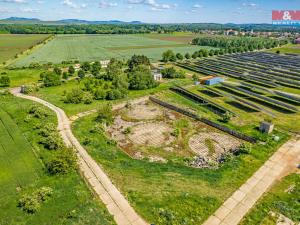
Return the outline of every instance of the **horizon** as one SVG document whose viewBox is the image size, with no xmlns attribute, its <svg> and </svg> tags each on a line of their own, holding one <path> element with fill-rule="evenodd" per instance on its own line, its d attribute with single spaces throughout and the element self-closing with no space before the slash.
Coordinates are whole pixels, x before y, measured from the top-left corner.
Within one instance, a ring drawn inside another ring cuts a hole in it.
<svg viewBox="0 0 300 225">
<path fill-rule="evenodd" d="M 252 1 L 246 0 L 228 0 L 224 1 L 218 0 L 213 1 L 205 0 L 194 0 L 186 2 L 183 0 L 169 1 L 171 0 L 112 0 L 114 1 L 104 0 L 95 1 L 89 0 L 55 0 L 51 1 L 39 0 L 0 0 L 0 10 L 2 19 L 12 17 L 33 18 L 37 18 L 43 21 L 55 21 L 67 19 L 72 19 L 92 21 L 102 21 L 117 20 L 130 22 L 133 21 L 140 21 L 144 23 L 166 24 L 171 23 L 211 23 L 226 24 L 230 23 L 239 24 L 271 24 L 271 14 L 272 10 L 297 10 L 300 4 L 300 0 L 294 0 L 286 1 L 280 0 L 276 1 L 266 0 L 265 1 L 259 0 Z"/>
</svg>

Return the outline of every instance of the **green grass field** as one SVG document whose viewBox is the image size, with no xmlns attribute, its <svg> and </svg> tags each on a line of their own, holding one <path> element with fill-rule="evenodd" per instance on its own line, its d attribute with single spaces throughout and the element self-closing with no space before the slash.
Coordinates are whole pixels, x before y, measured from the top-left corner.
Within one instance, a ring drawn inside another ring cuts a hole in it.
<svg viewBox="0 0 300 225">
<path fill-rule="evenodd" d="M 190 168 L 171 161 L 165 164 L 157 163 L 151 163 L 146 160 L 136 160 L 131 158 L 111 142 L 107 140 L 106 135 L 100 132 L 91 132 L 94 128 L 96 124 L 95 115 L 91 115 L 80 119 L 73 124 L 73 132 L 78 139 L 82 144 L 87 137 L 91 142 L 85 147 L 89 153 L 96 161 L 100 163 L 113 181 L 139 213 L 150 223 L 161 225 L 171 224 L 176 225 L 184 224 L 189 225 L 200 224 L 206 220 L 223 202 L 263 164 L 281 144 L 287 140 L 287 136 L 283 134 L 279 134 L 281 141 L 277 143 L 271 140 L 266 144 L 258 144 L 254 146 L 250 155 L 240 155 L 227 162 L 221 167 L 215 170 Z"/>
<path fill-rule="evenodd" d="M 48 35 L 25 35 L 5 34 L 0 34 L 0 63 L 4 62 L 7 60 L 15 57 L 15 55 L 20 53 L 35 45 L 50 36 Z"/>
<path fill-rule="evenodd" d="M 264 195 L 261 199 L 251 210 L 248 214 L 239 225 L 249 225 L 258 224 L 265 225 L 263 224 L 272 225 L 276 225 L 277 218 L 270 215 L 270 212 L 279 213 L 287 217 L 297 224 L 300 222 L 300 209 L 299 205 L 300 197 L 300 174 L 291 174 L 283 179 L 272 188 L 269 192 Z"/>
<path fill-rule="evenodd" d="M 171 48 L 175 53 L 179 52 L 183 54 L 188 52 L 191 53 L 201 48 L 198 46 L 192 46 L 187 43 L 182 41 L 181 36 L 169 35 L 170 36 L 162 35 L 163 36 L 155 35 L 150 36 L 148 35 L 58 35 L 56 38 L 41 48 L 34 51 L 28 56 L 22 57 L 13 64 L 18 67 L 28 65 L 32 62 L 45 63 L 47 62 L 60 63 L 65 60 L 93 61 L 114 58 L 128 58 L 135 54 L 143 54 L 149 57 L 152 61 L 156 61 L 160 59 L 163 52 Z"/>
<path fill-rule="evenodd" d="M 24 122 L 28 114 L 28 110 L 32 106 L 32 102 L 15 98 L 9 95 L 3 96 L 0 95 L 0 193 L 0 224 L 18 225 L 22 224 L 31 225 L 47 225 L 54 224 L 58 225 L 67 224 L 90 224 L 107 225 L 114 224 L 113 220 L 106 210 L 105 206 L 93 197 L 90 191 L 77 172 L 72 172 L 66 175 L 52 176 L 47 175 L 41 159 L 49 156 L 54 153 L 44 149 L 39 143 L 38 132 L 36 126 L 41 123 L 40 119 L 33 118 Z M 24 193 L 29 193 L 43 186 L 49 187 L 53 189 L 53 195 L 47 202 L 43 203 L 38 211 L 33 215 L 25 213 L 21 209 L 17 207 L 18 200 Z M 46 109 L 51 116 L 47 117 L 47 122 L 57 123 L 55 114 Z"/>
<path fill-rule="evenodd" d="M 31 84 L 36 83 L 38 82 L 40 78 L 40 74 L 42 71 L 43 70 L 33 69 L 1 69 L 0 67 L 0 77 L 1 75 L 5 75 L 9 76 L 11 83 L 10 82 L 10 87 L 18 87 L 25 84 Z"/>
<path fill-rule="evenodd" d="M 96 109 L 100 105 L 107 102 L 106 100 L 96 100 L 91 104 L 68 104 L 63 102 L 64 91 L 69 91 L 77 87 L 83 87 L 83 82 L 79 83 L 78 81 L 73 80 L 59 86 L 52 87 L 42 88 L 36 93 L 37 96 L 61 108 L 65 111 L 68 116 L 71 116 L 81 112 L 87 111 L 92 109 Z M 157 87 L 152 89 L 144 90 L 130 90 L 127 98 L 114 101 L 112 102 L 115 103 L 122 101 L 123 102 L 131 99 L 140 97 L 153 94 L 170 88 L 175 85 L 185 85 L 193 83 L 190 79 L 178 79 L 176 80 L 171 80 L 167 82 L 161 84 Z"/>
<path fill-rule="evenodd" d="M 284 54 L 282 53 L 295 54 L 300 54 L 300 45 L 298 44 L 299 45 L 293 44 L 289 44 L 282 47 L 278 48 L 276 48 L 269 51 L 275 53 L 277 53 L 275 52 L 279 50 L 280 52 L 280 53 Z"/>
</svg>

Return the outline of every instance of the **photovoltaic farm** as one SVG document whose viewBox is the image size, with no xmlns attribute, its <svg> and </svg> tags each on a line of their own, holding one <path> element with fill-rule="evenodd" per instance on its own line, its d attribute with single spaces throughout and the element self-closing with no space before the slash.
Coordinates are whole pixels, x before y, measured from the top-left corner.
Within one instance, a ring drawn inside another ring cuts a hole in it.
<svg viewBox="0 0 300 225">
<path fill-rule="evenodd" d="M 300 56 L 290 54 L 282 55 L 264 52 L 251 52 L 247 53 L 220 56 L 186 62 L 178 62 L 177 66 L 196 73 L 201 76 L 216 75 L 224 77 L 225 81 L 213 86 L 196 86 L 188 88 L 189 91 L 200 97 L 197 98 L 206 98 L 206 102 L 204 106 L 209 108 L 211 112 L 211 105 L 217 106 L 217 114 L 233 111 L 237 117 L 243 118 L 246 122 L 249 116 L 252 120 L 259 118 L 267 118 L 278 124 L 280 128 L 292 131 L 295 131 L 299 125 L 297 121 L 297 115 L 299 115 L 300 105 Z M 294 121 L 293 126 L 286 121 Z"/>
</svg>

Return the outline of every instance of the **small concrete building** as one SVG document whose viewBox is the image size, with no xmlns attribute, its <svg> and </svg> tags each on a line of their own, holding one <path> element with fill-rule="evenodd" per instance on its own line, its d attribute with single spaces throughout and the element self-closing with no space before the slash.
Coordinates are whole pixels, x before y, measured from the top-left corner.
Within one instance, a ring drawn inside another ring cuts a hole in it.
<svg viewBox="0 0 300 225">
<path fill-rule="evenodd" d="M 160 70 L 153 70 L 152 73 L 153 77 L 155 81 L 161 81 L 163 79 L 162 74 L 158 71 Z"/>
<path fill-rule="evenodd" d="M 100 61 L 100 63 L 102 68 L 107 68 L 107 67 L 110 62 L 110 60 L 104 60 Z"/>
<path fill-rule="evenodd" d="M 81 66 L 80 64 L 75 64 L 74 67 L 75 71 L 76 71 L 80 70 Z"/>
<path fill-rule="evenodd" d="M 273 132 L 274 128 L 274 124 L 273 124 L 269 122 L 263 121 L 262 123 L 261 121 L 260 127 L 260 131 L 263 133 L 269 134 Z"/>
</svg>

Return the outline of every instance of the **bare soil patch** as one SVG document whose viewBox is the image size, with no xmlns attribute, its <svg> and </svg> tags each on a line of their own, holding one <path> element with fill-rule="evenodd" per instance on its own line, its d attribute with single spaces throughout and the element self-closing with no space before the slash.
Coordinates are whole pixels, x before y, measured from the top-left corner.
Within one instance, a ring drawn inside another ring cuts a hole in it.
<svg viewBox="0 0 300 225">
<path fill-rule="evenodd" d="M 241 141 L 229 135 L 221 133 L 215 132 L 202 132 L 192 136 L 189 140 L 189 146 L 193 152 L 200 156 L 214 160 L 215 160 L 222 155 L 221 154 L 237 149 L 241 144 Z"/>
</svg>

